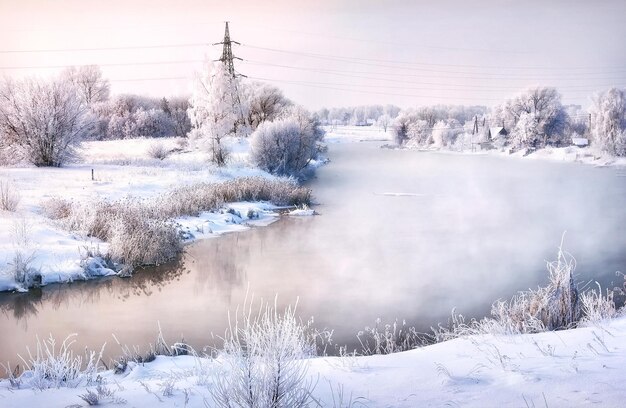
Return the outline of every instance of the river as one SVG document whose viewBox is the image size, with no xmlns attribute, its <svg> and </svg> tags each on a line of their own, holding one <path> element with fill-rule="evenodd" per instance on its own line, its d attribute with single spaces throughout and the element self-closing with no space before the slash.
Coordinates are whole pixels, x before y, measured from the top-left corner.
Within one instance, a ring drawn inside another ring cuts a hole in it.
<svg viewBox="0 0 626 408">
<path fill-rule="evenodd" d="M 22 294 L 0 293 L 0 361 L 18 362 L 15 356 L 34 344 L 36 336 L 62 338 L 71 333 L 78 333 L 77 347 L 99 348 L 107 341 L 107 356 L 121 354 L 112 334 L 128 346 L 154 343 L 159 323 L 167 341 L 185 340 L 197 348 L 218 342 L 226 327 L 228 311 L 234 311 L 247 295 L 272 301 L 277 296 L 280 307 L 298 302 L 298 313 L 304 319 L 315 316 L 315 327 L 334 329 L 334 342 L 356 347 L 356 333 L 379 317 L 384 321 L 401 318 L 423 330 L 439 322 L 445 322 L 453 308 L 467 316 L 486 316 L 493 301 L 547 282 L 546 261 L 554 259 L 565 231 L 564 246 L 577 260 L 576 278 L 581 282 L 600 281 L 604 286 L 622 285 L 623 280 L 615 271 L 626 271 L 626 170 L 617 168 L 597 168 L 587 165 L 487 156 L 379 149 L 380 142 L 331 144 L 329 164 L 319 169 L 316 178 L 309 183 L 315 194 L 317 217 L 285 217 L 272 225 L 193 243 L 177 264 L 140 271 L 129 279 L 112 278 L 69 284 L 57 284 Z"/>
</svg>

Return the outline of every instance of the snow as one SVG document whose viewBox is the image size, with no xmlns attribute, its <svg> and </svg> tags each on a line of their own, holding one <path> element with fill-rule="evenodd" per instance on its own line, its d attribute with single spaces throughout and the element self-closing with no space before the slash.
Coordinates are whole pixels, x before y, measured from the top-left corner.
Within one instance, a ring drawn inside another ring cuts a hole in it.
<svg viewBox="0 0 626 408">
<path fill-rule="evenodd" d="M 246 139 L 231 138 L 224 141 L 232 151 L 233 162 L 227 167 L 219 168 L 209 163 L 208 153 L 187 149 L 181 149 L 177 138 L 141 139 L 85 142 L 80 150 L 80 161 L 62 168 L 44 168 L 24 167 L 0 168 L 0 179 L 8 180 L 21 197 L 17 213 L 0 212 L 0 291 L 19 290 L 10 272 L 17 251 L 32 258 L 31 267 L 40 271 L 43 284 L 89 279 L 95 275 L 110 274 L 110 269 L 94 268 L 87 277 L 81 261 L 87 249 L 96 249 L 105 254 L 107 250 L 107 244 L 95 239 L 83 237 L 68 232 L 41 214 L 41 204 L 46 198 L 61 197 L 78 203 L 97 198 L 116 200 L 128 196 L 150 199 L 176 186 L 204 182 L 217 182 L 239 177 L 252 176 L 273 177 L 266 173 L 247 165 L 246 160 L 249 145 Z M 230 203 L 226 208 L 232 208 L 240 217 L 224 211 L 220 213 L 203 213 L 196 217 L 185 217 L 176 220 L 192 239 L 212 237 L 226 232 L 241 231 L 254 226 L 266 225 L 277 219 L 277 209 L 266 203 Z M 164 160 L 149 158 L 148 149 L 155 143 L 161 143 L 169 150 L 177 149 Z M 247 217 L 248 213 L 254 214 L 253 220 Z"/>
<path fill-rule="evenodd" d="M 391 127 L 388 127 L 387 132 L 384 132 L 382 128 L 375 126 L 325 126 L 324 129 L 326 133 L 323 141 L 329 144 L 347 142 L 385 141 L 392 141 Z"/>
<path fill-rule="evenodd" d="M 316 212 L 312 209 L 309 208 L 305 206 L 305 207 L 292 210 L 287 214 L 290 216 L 309 216 L 316 215 Z"/>
<path fill-rule="evenodd" d="M 621 407 L 626 396 L 626 369 L 626 318 L 622 317 L 599 325 L 563 331 L 511 336 L 486 335 L 465 337 L 397 354 L 356 357 L 321 357 L 307 360 L 308 374 L 316 385 L 312 395 L 324 406 L 335 406 L 342 392 L 344 405 L 350 397 L 368 407 L 392 407 L 405 408 L 422 406 L 505 407 L 545 406 L 556 407 L 590 406 Z M 125 400 L 128 406 L 200 407 L 213 406 L 209 390 L 217 372 L 219 360 L 186 356 L 170 357 L 158 356 L 155 361 L 143 365 L 130 363 L 125 373 L 115 375 L 111 370 L 101 373 L 102 380 L 118 400 Z M 76 388 L 62 388 L 39 391 L 29 388 L 26 380 L 20 389 L 11 387 L 7 379 L 0 382 L 0 405 L 7 408 L 30 406 L 67 406 L 84 403 L 78 396 L 95 387 L 82 384 Z M 167 384 L 172 385 L 171 396 L 164 395 Z"/>
</svg>

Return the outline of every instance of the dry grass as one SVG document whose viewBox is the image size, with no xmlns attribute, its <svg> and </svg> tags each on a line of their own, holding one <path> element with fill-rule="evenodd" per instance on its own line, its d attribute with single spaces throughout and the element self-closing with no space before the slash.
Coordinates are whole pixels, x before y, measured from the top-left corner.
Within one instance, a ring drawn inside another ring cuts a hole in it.
<svg viewBox="0 0 626 408">
<path fill-rule="evenodd" d="M 0 179 L 0 210 L 12 212 L 15 212 L 21 199 L 19 192 L 15 188 L 13 184 L 8 181 Z"/>
<path fill-rule="evenodd" d="M 309 189 L 298 186 L 295 181 L 288 179 L 269 180 L 261 177 L 249 177 L 211 184 L 203 183 L 176 188 L 155 200 L 145 201 L 130 198 L 117 201 L 98 200 L 80 204 L 60 199 L 50 199 L 42 204 L 43 212 L 50 218 L 59 220 L 67 229 L 97 238 L 110 244 L 108 255 L 112 261 L 125 265 L 127 272 L 138 266 L 159 265 L 174 259 L 182 249 L 181 238 L 177 226 L 171 219 L 182 216 L 197 215 L 203 211 L 217 211 L 227 202 L 246 201 L 268 201 L 277 205 L 297 205 L 310 203 L 311 193 Z"/>
</svg>

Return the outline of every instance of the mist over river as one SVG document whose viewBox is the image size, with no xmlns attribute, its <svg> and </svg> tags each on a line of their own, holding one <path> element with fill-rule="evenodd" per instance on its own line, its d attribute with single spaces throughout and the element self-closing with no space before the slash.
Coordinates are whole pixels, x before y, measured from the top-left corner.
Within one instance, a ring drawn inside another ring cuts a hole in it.
<svg viewBox="0 0 626 408">
<path fill-rule="evenodd" d="M 546 261 L 554 260 L 564 232 L 564 248 L 577 259 L 577 281 L 586 282 L 597 280 L 604 286 L 622 285 L 623 279 L 616 271 L 626 272 L 626 170 L 622 168 L 599 168 L 586 165 L 479 155 L 462 155 L 379 148 L 380 142 L 332 144 L 329 153 L 331 162 L 318 170 L 316 178 L 308 183 L 314 192 L 318 217 L 285 217 L 271 225 L 190 244 L 178 264 L 140 271 L 129 279 L 113 278 L 49 286 L 23 294 L 0 293 L 0 361 L 18 362 L 16 355 L 35 343 L 36 336 L 62 338 L 71 333 L 78 333 L 77 347 L 99 348 L 107 341 L 107 356 L 116 356 L 121 353 L 111 334 L 129 346 L 154 343 L 159 323 L 167 340 L 174 342 L 183 338 L 196 348 L 220 342 L 210 334 L 223 335 L 227 322 L 227 314 L 242 303 L 247 293 L 272 301 L 277 294 L 279 306 L 298 302 L 298 313 L 304 319 L 315 316 L 315 327 L 333 329 L 335 343 L 357 347 L 356 333 L 380 317 L 384 323 L 399 317 L 422 330 L 447 320 L 452 308 L 472 318 L 488 315 L 492 302 L 547 282 Z"/>
</svg>

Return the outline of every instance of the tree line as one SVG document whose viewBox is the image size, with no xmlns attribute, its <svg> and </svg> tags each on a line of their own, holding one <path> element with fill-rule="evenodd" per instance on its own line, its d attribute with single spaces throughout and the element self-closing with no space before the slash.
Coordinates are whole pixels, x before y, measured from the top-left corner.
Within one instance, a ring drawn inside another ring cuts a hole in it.
<svg viewBox="0 0 626 408">
<path fill-rule="evenodd" d="M 533 150 L 553 146 L 557 147 L 570 145 L 576 138 L 584 138 L 601 150 L 615 156 L 626 156 L 626 90 L 613 88 L 597 94 L 592 99 L 591 107 L 585 112 L 580 105 L 562 105 L 561 96 L 555 88 L 547 87 L 536 87 L 527 89 L 488 110 L 486 107 L 471 107 L 464 110 L 454 106 L 437 105 L 402 110 L 394 120 L 392 125 L 395 142 L 399 145 L 446 147 L 461 149 L 472 144 L 484 143 L 493 147 L 502 147 L 507 146 L 514 150 L 525 149 Z"/>
</svg>

